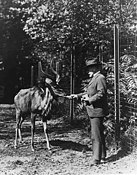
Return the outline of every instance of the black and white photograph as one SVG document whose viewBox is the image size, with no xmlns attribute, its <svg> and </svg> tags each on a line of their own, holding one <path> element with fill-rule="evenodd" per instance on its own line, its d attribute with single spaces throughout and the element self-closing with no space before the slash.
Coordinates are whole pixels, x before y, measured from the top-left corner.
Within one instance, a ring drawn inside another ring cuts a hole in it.
<svg viewBox="0 0 137 175">
<path fill-rule="evenodd" d="M 0 0 L 0 175 L 110 175 L 137 175 L 137 0 Z"/>
</svg>

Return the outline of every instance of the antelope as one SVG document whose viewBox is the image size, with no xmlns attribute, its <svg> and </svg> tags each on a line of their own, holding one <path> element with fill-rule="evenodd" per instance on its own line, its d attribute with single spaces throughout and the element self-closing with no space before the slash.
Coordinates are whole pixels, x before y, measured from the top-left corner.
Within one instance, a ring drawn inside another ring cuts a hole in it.
<svg viewBox="0 0 137 175">
<path fill-rule="evenodd" d="M 19 142 L 23 141 L 22 140 L 21 131 L 21 126 L 27 115 L 30 115 L 31 121 L 31 150 L 34 151 L 34 140 L 35 124 L 35 120 L 37 115 L 40 115 L 43 123 L 43 126 L 46 139 L 47 145 L 48 150 L 50 150 L 49 137 L 48 139 L 47 128 L 47 121 L 49 118 L 51 110 L 52 110 L 53 100 L 59 100 L 63 102 L 62 99 L 63 98 L 64 100 L 65 95 L 64 93 L 56 94 L 53 89 L 54 89 L 52 85 L 52 80 L 49 78 L 45 78 L 45 80 L 44 82 L 40 81 L 39 80 L 38 85 L 31 88 L 25 89 L 21 89 L 18 93 L 14 98 L 15 107 L 16 111 L 16 124 L 15 139 L 15 143 L 14 147 L 17 148 L 18 142 L 18 136 L 19 138 Z M 57 84 L 59 80 L 59 76 L 58 73 L 54 71 L 54 72 L 56 75 L 56 82 Z M 40 68 L 41 73 L 45 75 L 46 77 L 46 73 L 42 70 L 42 65 Z"/>
</svg>

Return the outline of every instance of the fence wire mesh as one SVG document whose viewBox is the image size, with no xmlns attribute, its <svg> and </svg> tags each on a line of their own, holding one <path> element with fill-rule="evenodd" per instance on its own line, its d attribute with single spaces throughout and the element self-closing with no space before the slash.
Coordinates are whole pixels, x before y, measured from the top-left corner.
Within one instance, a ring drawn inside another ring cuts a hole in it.
<svg viewBox="0 0 137 175">
<path fill-rule="evenodd" d="M 120 127 L 119 131 L 114 130 L 116 135 L 116 132 L 121 132 L 119 133 L 120 139 L 120 143 L 122 147 L 126 148 L 126 152 L 127 151 L 131 152 L 136 150 L 137 144 L 137 95 L 137 72 L 136 74 L 137 68 L 137 35 L 135 35 L 127 39 L 127 43 L 122 44 L 121 39 L 120 37 L 120 44 L 119 48 L 120 52 L 120 68 L 119 74 L 120 72 L 119 78 L 120 76 L 119 84 L 120 90 L 119 88 L 120 94 L 120 117 L 120 122 L 119 120 Z M 118 124 L 115 119 L 115 125 L 117 125 Z"/>
</svg>

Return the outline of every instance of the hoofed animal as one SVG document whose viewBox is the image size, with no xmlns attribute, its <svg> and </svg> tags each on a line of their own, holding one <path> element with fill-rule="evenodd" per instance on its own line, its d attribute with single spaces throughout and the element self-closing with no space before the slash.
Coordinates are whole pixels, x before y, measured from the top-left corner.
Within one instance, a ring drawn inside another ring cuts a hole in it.
<svg viewBox="0 0 137 175">
<path fill-rule="evenodd" d="M 14 101 L 16 110 L 16 123 L 15 142 L 15 148 L 17 148 L 18 137 L 19 135 L 19 142 L 23 141 L 22 140 L 21 131 L 21 126 L 23 122 L 27 115 L 31 115 L 31 137 L 32 135 L 31 142 L 31 150 L 34 151 L 34 138 L 35 124 L 35 120 L 37 115 L 40 115 L 42 119 L 44 130 L 45 135 L 47 144 L 47 148 L 50 149 L 49 141 L 47 131 L 47 121 L 49 118 L 50 113 L 53 102 L 54 99 L 63 98 L 65 97 L 64 94 L 59 96 L 60 95 L 55 94 L 50 84 L 46 83 L 44 86 L 44 88 L 39 87 L 33 87 L 28 89 L 24 89 L 20 90 L 18 94 L 14 97 Z"/>
</svg>

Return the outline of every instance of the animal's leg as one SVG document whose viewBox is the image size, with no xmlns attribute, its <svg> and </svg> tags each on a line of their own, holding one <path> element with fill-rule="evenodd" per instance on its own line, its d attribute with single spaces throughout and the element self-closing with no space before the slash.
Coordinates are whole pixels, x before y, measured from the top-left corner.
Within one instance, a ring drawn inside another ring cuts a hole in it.
<svg viewBox="0 0 137 175">
<path fill-rule="evenodd" d="M 31 141 L 31 150 L 34 151 L 34 139 L 35 125 L 35 116 L 36 118 L 35 114 L 31 113 L 31 138 L 32 136 Z"/>
<path fill-rule="evenodd" d="M 18 110 L 16 110 L 16 123 L 15 136 L 15 142 L 14 147 L 17 148 L 18 132 L 19 130 L 19 125 L 21 118 L 21 112 Z"/>
<path fill-rule="evenodd" d="M 48 150 L 50 150 L 49 140 L 47 130 L 47 121 L 43 121 L 44 132 L 45 134 L 47 145 Z"/>
<path fill-rule="evenodd" d="M 21 117 L 19 124 L 18 132 L 19 136 L 19 143 L 22 142 L 21 127 L 21 126 L 24 120 L 24 117 Z"/>
</svg>

